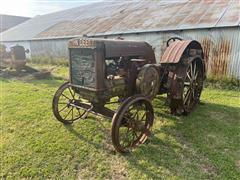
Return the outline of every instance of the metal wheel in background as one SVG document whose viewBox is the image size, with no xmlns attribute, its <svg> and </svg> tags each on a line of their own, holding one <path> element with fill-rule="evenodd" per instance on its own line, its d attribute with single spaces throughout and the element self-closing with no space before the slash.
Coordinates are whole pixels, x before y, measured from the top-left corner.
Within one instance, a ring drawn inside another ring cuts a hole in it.
<svg viewBox="0 0 240 180">
<path fill-rule="evenodd" d="M 130 97 L 123 102 L 114 115 L 112 121 L 112 127 L 111 131 L 112 139 L 113 144 L 116 150 L 117 151 L 122 153 L 127 152 L 138 145 L 144 143 L 147 138 L 150 134 L 150 128 L 152 127 L 154 118 L 154 114 L 152 105 L 149 99 L 144 96 L 140 95 L 136 95 L 131 97 Z"/>
<path fill-rule="evenodd" d="M 73 90 L 69 83 L 67 82 L 60 86 L 59 88 L 56 92 L 53 99 L 52 105 L 53 113 L 57 120 L 65 124 L 70 124 L 79 119 L 84 115 L 86 111 L 82 109 L 76 107 L 73 105 L 78 105 L 81 101 L 81 100 L 78 96 Z"/>
</svg>

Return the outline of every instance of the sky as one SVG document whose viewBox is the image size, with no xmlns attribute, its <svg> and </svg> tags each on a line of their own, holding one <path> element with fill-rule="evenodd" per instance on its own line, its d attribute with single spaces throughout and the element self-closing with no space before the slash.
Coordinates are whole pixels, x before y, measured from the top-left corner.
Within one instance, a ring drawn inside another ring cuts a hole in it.
<svg viewBox="0 0 240 180">
<path fill-rule="evenodd" d="M 1 0 L 0 3 L 0 14 L 14 15 L 18 16 L 33 17 L 37 15 L 41 15 L 66 9 L 72 8 L 73 7 L 77 7 L 83 5 L 100 1 L 101 0 Z"/>
</svg>

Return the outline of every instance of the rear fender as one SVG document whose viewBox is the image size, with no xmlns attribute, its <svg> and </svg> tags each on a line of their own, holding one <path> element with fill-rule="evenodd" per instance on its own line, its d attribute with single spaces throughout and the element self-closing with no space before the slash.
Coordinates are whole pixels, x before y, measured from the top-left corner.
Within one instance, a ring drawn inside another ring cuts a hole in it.
<svg viewBox="0 0 240 180">
<path fill-rule="evenodd" d="M 189 53 L 191 56 L 191 49 L 201 50 L 197 53 L 202 57 L 203 60 L 203 49 L 201 45 L 198 41 L 192 40 L 181 40 L 183 41 L 178 40 L 170 44 L 169 47 L 167 47 L 161 59 L 160 58 L 160 63 L 164 64 L 165 63 L 178 63 L 183 55 L 185 53 Z M 185 52 L 188 51 L 190 52 Z"/>
</svg>

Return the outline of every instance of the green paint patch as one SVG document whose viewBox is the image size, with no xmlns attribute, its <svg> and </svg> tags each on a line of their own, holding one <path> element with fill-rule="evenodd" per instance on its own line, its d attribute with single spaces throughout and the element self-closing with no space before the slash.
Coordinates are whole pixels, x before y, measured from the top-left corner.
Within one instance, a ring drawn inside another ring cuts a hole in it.
<svg viewBox="0 0 240 180">
<path fill-rule="evenodd" d="M 0 114 L 1 118 L 0 131 L 1 135 L 0 142 L 1 166 L 0 177 L 10 179 L 125 179 L 240 179 L 240 105 L 239 92 L 232 90 L 223 90 L 211 88 L 203 89 L 202 103 L 193 113 L 188 116 L 177 117 L 169 114 L 169 109 L 165 105 L 165 96 L 158 96 L 154 101 L 155 119 L 152 136 L 142 145 L 129 154 L 122 155 L 115 152 L 112 146 L 110 134 L 111 122 L 102 118 L 91 116 L 85 120 L 79 121 L 70 126 L 65 126 L 56 120 L 53 116 L 51 108 L 52 98 L 54 93 L 67 77 L 67 68 L 54 66 L 52 78 L 41 80 L 25 80 L 0 78 L 1 89 L 0 102 L 1 109 Z"/>
</svg>

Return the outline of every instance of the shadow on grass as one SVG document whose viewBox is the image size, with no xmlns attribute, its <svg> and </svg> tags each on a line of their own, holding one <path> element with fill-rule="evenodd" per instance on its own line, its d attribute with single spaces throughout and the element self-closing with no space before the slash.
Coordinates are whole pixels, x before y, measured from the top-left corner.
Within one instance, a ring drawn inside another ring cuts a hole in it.
<svg viewBox="0 0 240 180">
<path fill-rule="evenodd" d="M 83 141 L 88 144 L 93 146 L 96 150 L 102 151 L 103 150 L 112 154 L 113 153 L 115 153 L 111 145 L 110 138 L 110 133 L 106 127 L 99 121 L 95 120 L 94 123 L 96 122 L 98 126 L 97 125 L 96 132 L 97 133 L 101 133 L 103 134 L 105 139 L 104 140 L 102 143 L 98 143 L 94 142 L 90 139 L 89 139 L 83 135 L 78 131 L 71 125 L 64 125 L 64 126 L 69 132 L 75 136 L 80 140 Z"/>
<path fill-rule="evenodd" d="M 150 178 L 161 178 L 161 174 L 156 173 L 158 168 L 162 169 L 163 172 L 168 172 L 172 175 L 181 176 L 183 175 L 187 177 L 188 172 L 192 175 L 202 177 L 199 175 L 199 171 L 208 178 L 213 178 L 221 174 L 224 169 L 227 174 L 225 168 L 232 167 L 234 170 L 234 163 L 227 157 L 224 159 L 221 158 L 222 152 L 227 146 L 231 151 L 237 148 L 238 141 L 237 136 L 238 131 L 237 131 L 236 127 L 240 118 L 240 108 L 216 104 L 207 103 L 201 106 L 194 112 L 188 116 L 177 117 L 164 112 L 164 108 L 162 109 L 155 108 L 155 115 L 158 117 L 162 117 L 167 118 L 167 121 L 172 121 L 174 126 L 166 124 L 154 130 L 154 136 L 146 143 L 140 146 L 136 151 L 129 155 L 124 156 L 129 162 L 131 166 L 143 172 Z M 224 140 L 220 137 L 227 137 L 232 141 L 227 140 L 222 143 L 222 148 L 218 141 Z M 215 141 L 208 141 L 208 135 L 216 136 Z M 226 117 L 220 118 L 224 111 Z M 225 163 L 226 167 L 218 167 Z M 236 167 L 235 170 L 237 172 Z"/>
<path fill-rule="evenodd" d="M 162 123 L 154 129 L 154 136 L 150 138 L 147 142 L 139 147 L 130 154 L 125 154 L 124 156 L 129 163 L 131 169 L 136 169 L 141 172 L 143 172 L 149 178 L 158 179 L 162 179 L 162 174 L 187 178 L 189 174 L 193 177 L 202 178 L 215 178 L 218 176 L 222 176 L 222 173 L 229 173 L 231 178 L 231 173 L 228 172 L 228 168 L 234 172 L 238 172 L 232 161 L 231 153 L 223 159 L 222 156 L 222 152 L 227 147 L 232 151 L 237 148 L 238 141 L 237 136 L 237 128 L 239 124 L 240 114 L 240 108 L 224 105 L 205 102 L 199 105 L 195 111 L 189 115 L 179 117 L 169 114 L 168 108 L 165 103 L 165 98 L 160 96 L 154 100 L 153 104 L 154 106 L 156 120 L 163 119 L 167 123 Z M 96 143 L 81 134 L 71 126 L 65 126 L 66 129 L 81 140 L 93 146 L 101 153 L 102 150 L 112 154 L 112 148 L 109 148 L 110 140 L 107 144 Z M 105 133 L 106 136 L 110 136 L 110 133 Z M 105 131 L 104 127 L 99 130 Z"/>
</svg>

